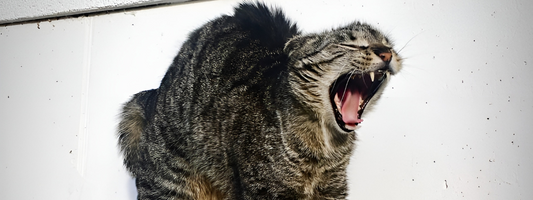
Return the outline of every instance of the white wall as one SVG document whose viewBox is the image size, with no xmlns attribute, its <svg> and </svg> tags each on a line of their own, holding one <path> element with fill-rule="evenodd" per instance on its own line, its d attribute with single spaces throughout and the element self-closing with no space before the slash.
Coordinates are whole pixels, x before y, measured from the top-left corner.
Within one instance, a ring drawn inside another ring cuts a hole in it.
<svg viewBox="0 0 533 200">
<path fill-rule="evenodd" d="M 533 199 L 533 124 L 529 122 L 533 119 L 532 59 L 533 47 L 532 2 L 526 0 L 512 1 L 429 1 L 417 0 L 403 1 L 373 0 L 289 1 L 275 0 L 275 4 L 280 5 L 306 32 L 317 31 L 336 26 L 358 19 L 374 24 L 390 35 L 406 59 L 403 71 L 393 78 L 377 108 L 368 114 L 358 132 L 359 141 L 349 169 L 350 199 Z M 135 199 L 135 187 L 124 168 L 116 146 L 115 128 L 120 105 L 136 92 L 157 87 L 167 67 L 190 31 L 220 14 L 230 14 L 236 0 L 198 2 L 106 15 L 4 26 L 0 26 L 0 199 Z"/>
<path fill-rule="evenodd" d="M 16 22 L 20 22 L 28 20 L 33 20 L 72 15 L 89 13 L 94 12 L 145 6 L 167 3 L 173 3 L 189 1 L 190 0 L 89 0 L 91 1 L 83 0 L 40 0 L 36 1 L 26 0 L 2 0 L 0 3 L 0 24 Z"/>
</svg>

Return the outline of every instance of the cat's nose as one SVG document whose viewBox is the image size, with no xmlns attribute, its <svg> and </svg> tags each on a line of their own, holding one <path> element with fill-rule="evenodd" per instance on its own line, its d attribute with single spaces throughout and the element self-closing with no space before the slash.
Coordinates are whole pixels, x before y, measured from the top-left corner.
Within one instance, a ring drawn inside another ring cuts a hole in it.
<svg viewBox="0 0 533 200">
<path fill-rule="evenodd" d="M 384 62 L 388 63 L 390 62 L 392 57 L 392 53 L 390 51 L 388 52 L 383 52 L 378 54 L 380 55 L 378 55 Z"/>
<path fill-rule="evenodd" d="M 388 64 L 391 60 L 392 58 L 392 54 L 390 48 L 383 45 L 371 45 L 373 46 L 372 49 L 375 54 L 379 57 L 380 57 L 382 61 Z"/>
</svg>

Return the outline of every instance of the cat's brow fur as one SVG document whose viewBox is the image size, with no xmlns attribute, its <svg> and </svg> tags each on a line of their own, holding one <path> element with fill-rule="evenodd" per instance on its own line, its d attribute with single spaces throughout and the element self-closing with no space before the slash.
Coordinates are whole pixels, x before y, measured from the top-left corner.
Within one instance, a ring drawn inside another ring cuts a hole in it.
<svg viewBox="0 0 533 200">
<path fill-rule="evenodd" d="M 301 35 L 296 26 L 285 18 L 281 10 L 271 9 L 260 3 L 245 3 L 236 7 L 234 16 L 222 16 L 208 23 L 191 33 L 165 75 L 159 88 L 138 93 L 124 105 L 119 126 L 119 145 L 123 153 L 125 165 L 135 178 L 138 191 L 138 199 L 344 199 L 347 194 L 346 169 L 355 141 L 355 133 L 342 130 L 335 123 L 328 89 L 339 75 L 356 70 L 363 71 L 372 69 L 373 54 L 368 52 L 350 52 L 338 44 L 349 42 L 360 45 L 391 45 L 386 37 L 368 25 L 356 22 L 347 26 L 317 34 Z M 395 53 L 396 64 L 391 71 L 395 74 L 400 68 L 400 60 Z"/>
</svg>

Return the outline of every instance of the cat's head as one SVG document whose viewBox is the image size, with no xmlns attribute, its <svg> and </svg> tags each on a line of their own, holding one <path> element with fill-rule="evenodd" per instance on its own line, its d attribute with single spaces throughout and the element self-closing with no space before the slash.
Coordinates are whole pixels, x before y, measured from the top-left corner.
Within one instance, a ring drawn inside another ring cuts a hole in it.
<svg viewBox="0 0 533 200">
<path fill-rule="evenodd" d="M 318 118 L 329 127 L 342 131 L 350 132 L 354 130 L 358 124 L 362 122 L 361 115 L 378 99 L 390 76 L 397 73 L 401 68 L 402 60 L 393 48 L 391 41 L 383 34 L 374 28 L 364 23 L 356 22 L 347 26 L 317 34 L 302 35 L 291 39 L 286 45 L 284 51 L 289 55 L 291 62 L 289 69 L 289 79 L 292 91 L 300 101 L 304 102 L 316 113 Z"/>
</svg>

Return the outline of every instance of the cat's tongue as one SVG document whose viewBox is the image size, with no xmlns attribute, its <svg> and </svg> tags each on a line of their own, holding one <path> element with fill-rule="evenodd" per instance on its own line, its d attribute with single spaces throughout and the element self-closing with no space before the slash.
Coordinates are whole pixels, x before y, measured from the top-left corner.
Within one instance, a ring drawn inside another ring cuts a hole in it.
<svg viewBox="0 0 533 200">
<path fill-rule="evenodd" d="M 359 106 L 362 98 L 360 93 L 356 90 L 347 90 L 344 94 L 343 101 L 342 99 L 341 106 L 341 112 L 344 123 L 349 126 L 356 126 L 357 124 L 362 122 L 363 120 L 358 117 Z"/>
</svg>

